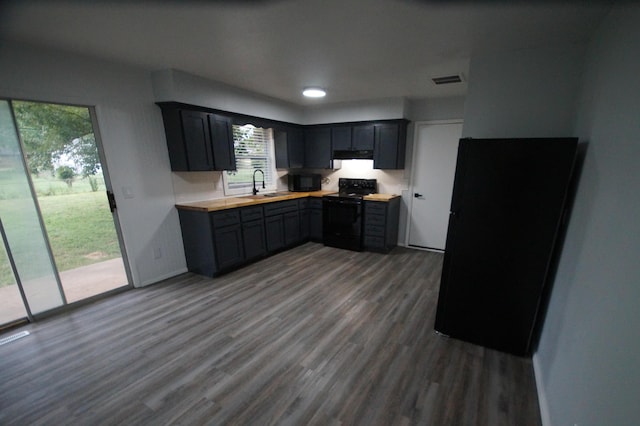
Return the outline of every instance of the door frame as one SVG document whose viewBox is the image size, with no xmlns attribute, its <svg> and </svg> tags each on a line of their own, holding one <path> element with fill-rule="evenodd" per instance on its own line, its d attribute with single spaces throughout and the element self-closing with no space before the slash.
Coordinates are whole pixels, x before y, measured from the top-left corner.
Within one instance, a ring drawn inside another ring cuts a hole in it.
<svg viewBox="0 0 640 426">
<path fill-rule="evenodd" d="M 405 232 L 404 241 L 405 247 L 418 250 L 428 251 L 440 253 L 445 251 L 432 248 L 428 248 L 413 246 L 409 245 L 411 227 L 411 223 L 414 201 L 414 190 L 416 175 L 417 156 L 416 155 L 417 147 L 419 139 L 419 130 L 421 126 L 441 125 L 452 124 L 463 124 L 464 120 L 461 118 L 457 119 L 431 120 L 418 121 L 414 122 L 414 126 L 411 157 L 411 169 L 408 188 L 408 201 Z"/>
<path fill-rule="evenodd" d="M 100 158 L 106 191 L 111 193 L 115 199 L 115 192 L 112 185 L 107 159 L 104 151 L 100 129 L 97 110 L 97 106 L 86 106 L 89 110 L 90 117 L 99 158 Z M 112 216 L 117 237 L 122 257 L 123 264 L 128 282 L 125 288 L 133 288 L 133 280 L 130 265 L 118 212 L 117 203 L 115 203 L 116 207 L 112 212 Z M 109 294 L 114 291 L 119 291 L 116 289 L 103 294 Z"/>
<path fill-rule="evenodd" d="M 127 279 L 127 283 L 121 287 L 77 301 L 69 303 L 65 295 L 48 237 L 31 177 L 25 155 L 25 150 L 16 121 L 13 102 L 18 101 L 78 107 L 88 109 L 93 131 L 104 180 L 105 190 L 114 194 L 110 177 L 106 155 L 104 151 L 100 130 L 97 106 L 77 103 L 53 100 L 43 100 L 26 97 L 0 97 L 0 99 L 5 100 L 9 103 L 10 110 L 21 149 L 21 156 L 26 171 L 31 193 L 35 203 L 40 223 L 46 242 L 49 257 L 52 263 L 55 277 L 63 302 L 60 306 L 36 314 L 32 314 L 27 301 L 21 289 L 21 295 L 28 314 L 27 319 L 32 322 L 66 311 L 75 307 L 90 303 L 101 298 L 133 288 L 132 274 L 120 223 L 117 206 L 111 213 L 122 257 L 123 265 Z"/>
</svg>

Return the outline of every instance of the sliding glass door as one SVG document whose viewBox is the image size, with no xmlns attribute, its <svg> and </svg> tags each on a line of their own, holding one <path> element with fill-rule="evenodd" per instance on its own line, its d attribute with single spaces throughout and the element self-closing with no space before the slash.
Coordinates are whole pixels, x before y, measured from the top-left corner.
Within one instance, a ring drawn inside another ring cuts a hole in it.
<svg viewBox="0 0 640 426">
<path fill-rule="evenodd" d="M 71 303 L 130 286 L 120 237 L 115 221 L 115 203 L 111 202 L 108 193 L 112 196 L 97 132 L 95 112 L 89 107 L 21 101 L 0 100 L 0 219 L 3 248 L 0 253 L 0 326 L 25 317 L 32 319 L 40 313 Z"/>
<path fill-rule="evenodd" d="M 16 305 L 13 299 L 21 293 L 11 286 L 20 285 L 24 299 L 24 309 L 14 314 L 37 314 L 63 305 L 65 301 L 57 272 L 52 261 L 51 253 L 39 212 L 25 162 L 23 157 L 12 111 L 8 101 L 0 99 L 0 219 L 2 223 L 2 237 L 8 260 L 3 262 L 0 274 L 0 292 L 4 299 L 0 300 L 1 308 L 7 316 L 13 316 L 8 309 Z"/>
</svg>

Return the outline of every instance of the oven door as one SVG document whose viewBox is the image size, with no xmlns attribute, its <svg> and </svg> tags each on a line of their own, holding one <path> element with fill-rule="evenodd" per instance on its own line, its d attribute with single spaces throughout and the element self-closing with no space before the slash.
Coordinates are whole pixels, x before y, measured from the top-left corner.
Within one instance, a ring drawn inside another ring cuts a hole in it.
<svg viewBox="0 0 640 426">
<path fill-rule="evenodd" d="M 323 199 L 323 236 L 324 244 L 328 246 L 360 251 L 362 248 L 362 203 L 360 199 L 343 199 L 327 197 Z"/>
</svg>

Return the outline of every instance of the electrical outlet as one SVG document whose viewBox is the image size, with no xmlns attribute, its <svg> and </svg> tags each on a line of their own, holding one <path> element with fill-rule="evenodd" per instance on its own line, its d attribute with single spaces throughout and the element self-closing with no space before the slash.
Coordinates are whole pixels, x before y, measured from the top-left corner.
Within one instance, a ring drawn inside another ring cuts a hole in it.
<svg viewBox="0 0 640 426">
<path fill-rule="evenodd" d="M 130 199 L 134 198 L 134 195 L 133 190 L 131 186 L 123 186 L 122 189 L 123 194 L 125 199 Z"/>
<path fill-rule="evenodd" d="M 155 247 L 153 251 L 154 259 L 160 259 L 162 256 L 162 252 L 161 247 Z"/>
</svg>

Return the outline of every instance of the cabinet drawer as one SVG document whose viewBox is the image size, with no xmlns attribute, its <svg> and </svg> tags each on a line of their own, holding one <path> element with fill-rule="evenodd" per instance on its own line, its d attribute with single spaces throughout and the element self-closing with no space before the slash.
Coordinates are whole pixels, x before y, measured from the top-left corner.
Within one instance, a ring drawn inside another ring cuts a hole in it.
<svg viewBox="0 0 640 426">
<path fill-rule="evenodd" d="M 298 199 L 299 207 L 299 209 L 305 209 L 309 208 L 309 200 L 308 198 Z"/>
<path fill-rule="evenodd" d="M 385 203 L 381 202 L 371 202 L 367 201 L 365 204 L 365 211 L 368 215 L 368 213 L 377 214 L 386 214 L 386 209 L 387 207 Z"/>
<path fill-rule="evenodd" d="M 214 228 L 218 228 L 231 225 L 238 224 L 240 223 L 240 216 L 238 210 L 227 210 L 219 212 L 213 213 L 211 218 Z"/>
<path fill-rule="evenodd" d="M 322 198 L 312 198 L 310 199 L 309 200 L 309 208 L 316 209 L 323 209 Z"/>
<path fill-rule="evenodd" d="M 371 214 L 367 213 L 365 217 L 365 226 L 380 226 L 384 227 L 386 220 L 385 221 L 386 216 L 382 215 L 375 214 Z"/>
<path fill-rule="evenodd" d="M 365 235 L 374 236 L 379 236 L 384 237 L 385 235 L 385 228 L 384 226 L 367 223 L 365 226 Z"/>
<path fill-rule="evenodd" d="M 246 222 L 254 220 L 263 219 L 263 210 L 261 206 L 257 207 L 253 207 L 241 208 L 240 213 L 242 222 Z"/>
<path fill-rule="evenodd" d="M 264 212 L 265 216 L 269 216 L 291 212 L 294 212 L 298 210 L 298 200 L 290 200 L 288 201 L 284 201 L 266 204 L 264 207 Z"/>
<path fill-rule="evenodd" d="M 376 236 L 373 236 L 365 235 L 364 240 L 364 244 L 365 248 L 384 248 L 385 246 L 384 242 L 384 238 Z"/>
</svg>

